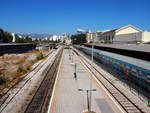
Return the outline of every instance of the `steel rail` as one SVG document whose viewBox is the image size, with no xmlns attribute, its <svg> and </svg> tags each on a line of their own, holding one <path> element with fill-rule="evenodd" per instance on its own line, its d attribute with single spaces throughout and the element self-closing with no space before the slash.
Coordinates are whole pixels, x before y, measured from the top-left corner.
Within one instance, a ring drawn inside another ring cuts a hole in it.
<svg viewBox="0 0 150 113">
<path fill-rule="evenodd" d="M 9 88 L 8 89 L 6 92 L 0 95 L 0 108 L 2 108 L 1 107 L 9 97 L 10 94 L 8 94 L 9 92 L 10 91 L 14 89 L 20 82 L 32 72 L 36 70 L 37 68 L 38 67 L 39 67 L 40 63 L 41 64 L 43 65 L 40 66 L 41 68 L 44 64 L 42 64 L 43 62 L 41 62 L 36 66 L 35 66 L 30 73 L 25 74 L 25 76 L 21 77 L 18 81 Z M 5 110 L 6 107 L 9 103 L 19 92 L 26 84 L 27 82 L 28 84 L 28 81 L 34 77 L 35 74 L 39 72 L 39 70 L 37 70 L 34 74 L 34 75 L 33 75 L 27 79 L 26 80 L 22 87 L 19 88 L 17 92 L 13 95 L 9 101 L 8 103 L 7 101 L 7 105 L 6 105 L 1 109 L 0 109 L 0 112 L 2 112 L 4 108 Z M 53 51 L 51 52 L 50 53 L 46 55 L 46 57 L 50 55 Z"/>
<path fill-rule="evenodd" d="M 25 111 L 25 113 L 45 113 L 48 109 L 48 104 L 51 97 L 52 92 L 54 84 L 56 77 L 56 76 L 58 69 L 58 65 L 59 65 L 62 54 L 62 50 L 56 57 L 51 66 L 46 73 L 46 75 L 43 80 L 35 94 L 30 102 L 27 107 Z"/>
</svg>

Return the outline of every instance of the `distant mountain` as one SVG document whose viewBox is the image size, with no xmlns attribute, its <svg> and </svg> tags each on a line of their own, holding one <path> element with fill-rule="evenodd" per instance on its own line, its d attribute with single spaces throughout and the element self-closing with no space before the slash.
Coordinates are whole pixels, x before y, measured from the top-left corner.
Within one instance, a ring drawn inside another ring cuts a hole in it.
<svg viewBox="0 0 150 113">
<path fill-rule="evenodd" d="M 45 33 L 41 34 L 35 33 L 28 33 L 26 34 L 19 34 L 17 35 L 26 36 L 24 37 L 28 36 L 34 38 L 43 38 L 52 36 L 52 35 Z"/>
</svg>

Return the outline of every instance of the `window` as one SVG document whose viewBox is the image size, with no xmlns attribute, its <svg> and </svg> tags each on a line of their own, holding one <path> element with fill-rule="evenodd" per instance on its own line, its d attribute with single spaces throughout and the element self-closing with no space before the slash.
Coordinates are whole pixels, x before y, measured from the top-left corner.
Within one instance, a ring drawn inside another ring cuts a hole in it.
<svg viewBox="0 0 150 113">
<path fill-rule="evenodd" d="M 112 35 L 112 40 L 114 37 L 114 35 Z"/>
<path fill-rule="evenodd" d="M 130 66 L 126 65 L 126 68 L 129 69 L 130 69 Z"/>
<path fill-rule="evenodd" d="M 133 70 L 131 71 L 136 72 L 136 69 L 134 68 L 131 69 Z"/>
</svg>

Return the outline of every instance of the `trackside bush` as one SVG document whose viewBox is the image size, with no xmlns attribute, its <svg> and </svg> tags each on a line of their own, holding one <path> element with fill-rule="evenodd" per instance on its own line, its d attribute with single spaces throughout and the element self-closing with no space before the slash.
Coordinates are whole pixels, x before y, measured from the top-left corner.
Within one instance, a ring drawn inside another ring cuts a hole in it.
<svg viewBox="0 0 150 113">
<path fill-rule="evenodd" d="M 5 77 L 1 76 L 0 77 L 0 85 L 2 85 L 6 83 L 7 81 L 7 79 Z"/>
<path fill-rule="evenodd" d="M 43 54 L 41 52 L 36 55 L 38 61 L 39 60 L 40 60 L 44 58 Z"/>
</svg>

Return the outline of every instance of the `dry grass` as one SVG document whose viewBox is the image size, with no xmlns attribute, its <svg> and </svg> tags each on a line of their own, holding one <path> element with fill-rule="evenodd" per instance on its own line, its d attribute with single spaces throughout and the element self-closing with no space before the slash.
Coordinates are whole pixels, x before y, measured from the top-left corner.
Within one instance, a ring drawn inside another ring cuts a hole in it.
<svg viewBox="0 0 150 113">
<path fill-rule="evenodd" d="M 40 51 L 36 50 L 32 50 L 32 51 L 26 53 L 18 54 L 5 54 L 2 56 L 0 56 L 0 70 L 6 69 L 5 70 L 5 72 L 3 74 L 4 75 L 6 76 L 3 76 L 5 78 L 0 79 L 0 89 L 4 87 L 5 86 L 1 84 L 3 80 L 4 79 L 8 79 L 5 81 L 10 81 L 18 78 L 28 72 L 32 70 L 31 69 L 32 65 L 38 61 L 39 60 L 43 59 L 46 53 L 47 55 L 48 51 L 44 51 L 42 54 Z M 0 77 L 2 77 L 2 75 L 2 73 L 0 73 Z M 7 82 L 3 82 L 6 84 L 7 84 Z"/>
</svg>

